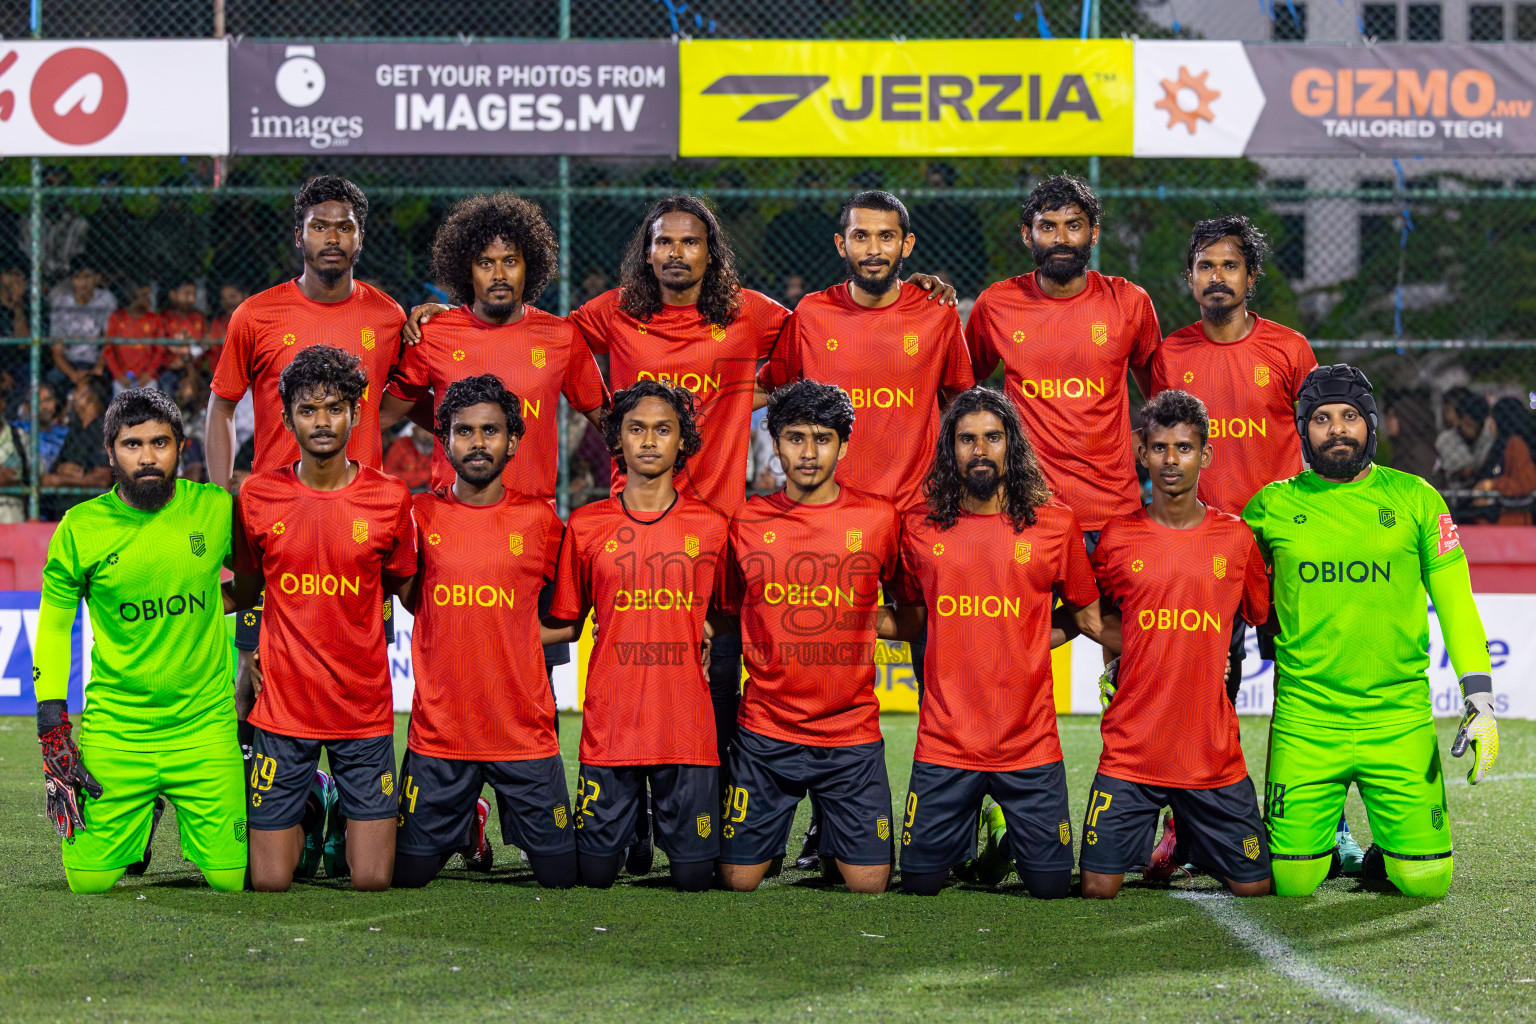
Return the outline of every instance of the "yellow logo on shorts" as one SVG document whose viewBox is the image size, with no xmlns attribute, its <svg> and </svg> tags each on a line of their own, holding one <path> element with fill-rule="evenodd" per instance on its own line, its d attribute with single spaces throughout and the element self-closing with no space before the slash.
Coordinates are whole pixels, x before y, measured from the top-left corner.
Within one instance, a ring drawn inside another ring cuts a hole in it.
<svg viewBox="0 0 1536 1024">
<path fill-rule="evenodd" d="M 1085 843 L 1089 845 L 1096 845 L 1098 838 L 1096 832 L 1092 830 L 1090 830 L 1085 833 Z"/>
<path fill-rule="evenodd" d="M 390 772 L 381 773 L 380 780 L 382 793 L 387 796 L 393 794 L 393 774 Z"/>
<path fill-rule="evenodd" d="M 914 355 L 918 352 L 919 344 L 919 335 L 915 333 L 908 333 L 903 335 L 903 349 L 906 354 L 910 355 Z"/>
<path fill-rule="evenodd" d="M 1061 820 L 1058 825 L 1058 831 L 1060 842 L 1064 845 L 1070 846 L 1071 842 L 1071 827 L 1070 822 L 1066 820 Z"/>
<path fill-rule="evenodd" d="M 711 833 L 712 820 L 712 816 L 708 814 L 697 816 L 696 821 L 697 833 L 700 838 L 708 838 Z"/>
<path fill-rule="evenodd" d="M 554 818 L 557 828 L 564 829 L 567 824 L 567 808 L 563 805 L 559 805 L 554 808 Z"/>
<path fill-rule="evenodd" d="M 882 816 L 877 818 L 876 827 L 877 834 L 880 840 L 887 841 L 890 835 L 890 825 L 888 817 Z"/>
<path fill-rule="evenodd" d="M 523 537 L 518 533 L 509 534 L 508 540 L 509 552 L 514 555 L 522 555 L 524 550 Z"/>
<path fill-rule="evenodd" d="M 352 537 L 356 542 L 361 543 L 365 542 L 368 538 L 368 523 L 363 520 L 354 520 L 352 524 Z"/>
<path fill-rule="evenodd" d="M 910 845 L 911 841 L 911 835 L 910 831 L 904 831 L 902 841 L 903 845 Z"/>
<path fill-rule="evenodd" d="M 375 344 L 375 333 L 373 329 L 363 328 L 360 332 L 360 340 L 362 348 L 369 351 L 374 350 Z"/>
<path fill-rule="evenodd" d="M 1227 560 L 1224 556 L 1218 555 L 1214 555 L 1212 562 L 1213 573 L 1217 579 L 1224 579 L 1226 575 L 1227 565 Z"/>
<path fill-rule="evenodd" d="M 859 552 L 862 548 L 862 530 L 854 529 L 846 530 L 845 541 L 847 550 L 851 552 Z"/>
<path fill-rule="evenodd" d="M 1030 562 L 1032 552 L 1032 546 L 1031 542 L 1023 541 L 1016 541 L 1014 547 L 1014 560 L 1021 564 Z"/>
<path fill-rule="evenodd" d="M 684 549 L 686 554 L 691 558 L 696 558 L 700 552 L 700 542 L 698 537 L 693 535 L 685 535 L 684 540 Z"/>
<path fill-rule="evenodd" d="M 1093 322 L 1090 327 L 1091 333 L 1091 339 L 1094 344 L 1101 346 L 1107 343 L 1109 338 L 1107 323 L 1103 322 Z"/>
<path fill-rule="evenodd" d="M 1267 386 L 1270 380 L 1270 369 L 1266 366 L 1259 365 L 1254 367 L 1253 375 L 1255 385 L 1260 387 Z"/>
<path fill-rule="evenodd" d="M 536 368 L 544 368 L 546 364 L 546 351 L 542 348 L 533 348 L 531 351 L 531 357 L 532 365 Z"/>
<path fill-rule="evenodd" d="M 734 837 L 734 827 L 728 823 L 722 827 L 722 836 L 727 839 L 730 839 Z"/>
<path fill-rule="evenodd" d="M 1260 844 L 1257 835 L 1249 835 L 1243 839 L 1243 851 L 1245 856 L 1251 860 L 1256 860 L 1260 852 Z"/>
</svg>

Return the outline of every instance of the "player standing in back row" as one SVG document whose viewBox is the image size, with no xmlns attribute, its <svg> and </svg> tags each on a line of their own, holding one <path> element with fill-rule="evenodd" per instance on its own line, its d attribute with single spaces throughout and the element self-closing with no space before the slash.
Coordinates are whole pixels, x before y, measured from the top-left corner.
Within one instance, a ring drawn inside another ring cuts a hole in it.
<svg viewBox="0 0 1536 1024">
<path fill-rule="evenodd" d="M 1091 550 L 1105 521 L 1141 507 L 1130 427 L 1127 370 L 1134 374 L 1144 395 L 1150 392 L 1149 364 L 1163 337 L 1148 293 L 1130 281 L 1086 269 L 1100 234 L 1101 202 L 1082 179 L 1061 174 L 1040 183 L 1024 203 L 1022 235 L 1036 262 L 1036 270 L 989 286 L 977 299 L 965 329 L 976 380 L 984 380 L 1002 362 L 1006 392 L 1016 405 L 1053 494 L 1075 512 Z"/>
</svg>

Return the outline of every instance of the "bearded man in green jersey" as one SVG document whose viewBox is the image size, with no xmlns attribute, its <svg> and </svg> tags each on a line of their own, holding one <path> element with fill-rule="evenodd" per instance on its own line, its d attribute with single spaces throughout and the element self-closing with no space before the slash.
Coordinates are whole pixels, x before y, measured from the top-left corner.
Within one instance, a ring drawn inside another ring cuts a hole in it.
<svg viewBox="0 0 1536 1024">
<path fill-rule="evenodd" d="M 1276 636 L 1276 698 L 1271 730 L 1264 813 L 1270 839 L 1275 892 L 1283 896 L 1308 896 L 1329 873 L 1339 816 L 1350 784 L 1357 786 L 1369 818 L 1375 844 L 1366 856 L 1365 875 L 1387 879 L 1406 895 L 1436 899 L 1446 895 L 1452 875 L 1452 843 L 1427 677 L 1428 651 L 1427 590 L 1439 618 L 1450 659 L 1459 676 L 1465 702 L 1461 727 L 1451 752 L 1458 758 L 1471 746 L 1475 763 L 1467 778 L 1474 785 L 1490 772 L 1498 751 L 1489 654 L 1459 537 L 1443 499 L 1423 478 L 1373 464 L 1378 414 L 1367 377 L 1353 366 L 1339 364 L 1310 372 L 1298 395 L 1297 424 L 1310 470 L 1261 489 L 1243 511 L 1273 575 Z"/>
<path fill-rule="evenodd" d="M 104 893 L 146 852 L 157 797 L 164 795 L 175 807 L 182 848 L 215 890 L 242 890 L 247 863 L 242 754 L 236 738 L 232 648 L 223 623 L 227 603 L 220 584 L 221 567 L 232 558 L 233 499 L 219 486 L 176 479 L 184 432 L 180 411 L 162 391 L 129 388 L 112 401 L 104 416 L 104 440 L 116 481 L 112 491 L 69 509 L 51 539 L 44 575 L 34 674 L 49 816 L 64 841 L 62 857 L 68 884 L 75 893 Z M 86 601 L 95 638 L 78 747 L 72 737 L 66 702 L 72 622 L 81 597 Z"/>
</svg>

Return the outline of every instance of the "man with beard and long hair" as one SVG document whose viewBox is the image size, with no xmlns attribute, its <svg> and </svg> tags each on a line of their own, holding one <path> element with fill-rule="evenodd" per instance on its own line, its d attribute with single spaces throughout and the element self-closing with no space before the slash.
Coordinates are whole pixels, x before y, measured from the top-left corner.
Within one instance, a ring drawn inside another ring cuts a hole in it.
<svg viewBox="0 0 1536 1024">
<path fill-rule="evenodd" d="M 1022 236 L 1036 263 L 1035 271 L 990 285 L 977 300 L 965 328 L 976 380 L 984 380 L 1002 362 L 1006 392 L 1018 408 L 1053 492 L 1077 514 L 1091 549 L 1104 522 L 1141 506 L 1130 430 L 1127 370 L 1134 374 L 1143 394 L 1151 391 L 1147 367 L 1163 337 L 1148 293 L 1132 282 L 1086 269 L 1099 238 L 1101 203 L 1084 180 L 1064 173 L 1041 181 L 1022 206 Z"/>
<path fill-rule="evenodd" d="M 412 638 L 415 684 L 407 746 L 401 766 L 399 820 L 393 886 L 416 888 L 428 883 L 453 853 L 462 851 L 468 868 L 489 871 L 495 858 L 485 832 L 491 806 L 479 794 L 487 782 L 496 795 L 504 841 L 523 848 L 536 879 L 545 887 L 568 887 L 576 881 L 577 861 L 564 769 L 555 728 L 555 707 L 541 658 L 538 592 L 554 576 L 563 526 L 548 502 L 506 488 L 504 468 L 519 450 L 525 433 L 521 399 L 492 374 L 458 380 L 444 389 L 437 406 L 437 435 L 456 474 L 454 484 L 413 496 L 419 570 L 401 587 L 401 600 L 415 617 Z"/>
<path fill-rule="evenodd" d="M 107 892 L 130 866 L 147 861 L 147 847 L 162 797 L 174 804 L 182 848 L 213 888 L 226 892 L 243 889 L 247 859 L 244 796 L 224 613 L 234 607 L 220 591 L 220 574 L 232 551 L 232 498 L 220 487 L 176 478 L 185 435 L 181 414 L 171 398 L 154 389 L 128 389 L 112 401 L 104 416 L 104 438 L 116 484 L 112 490 L 67 511 L 49 544 L 35 646 L 38 737 L 42 746 L 48 813 L 63 842 L 62 859 L 68 884 L 75 893 Z M 66 699 L 71 667 L 71 630 L 80 599 L 85 598 L 94 635 L 87 703 L 77 741 L 72 737 Z"/>
<path fill-rule="evenodd" d="M 1098 638 L 1097 591 L 1076 517 L 1070 508 L 1053 497 L 1015 409 L 1002 393 L 979 386 L 958 396 L 945 412 L 931 468 L 923 485 L 927 503 L 905 514 L 896 604 L 881 616 L 880 636 L 900 640 L 926 634 L 926 683 L 910 785 L 901 825 L 901 878 L 905 892 L 937 894 L 952 870 L 976 856 L 977 818 L 988 795 L 1008 821 L 1002 856 L 1012 860 L 1028 893 L 1041 899 L 1067 896 L 1073 863 L 1066 777 L 1057 729 L 1050 654 L 1053 608 L 1059 598 L 1077 630 Z M 1002 881 L 1006 868 L 982 881 Z"/>
<path fill-rule="evenodd" d="M 1426 590 L 1440 622 L 1447 656 L 1459 675 L 1465 710 L 1451 755 L 1474 752 L 1468 783 L 1477 784 L 1491 771 L 1498 752 L 1490 658 L 1457 529 L 1442 498 L 1423 478 L 1373 464 L 1379 426 L 1377 409 L 1366 374 L 1345 363 L 1313 370 L 1300 389 L 1295 422 L 1310 470 L 1262 488 L 1243 511 L 1272 574 L 1276 656 L 1275 703 L 1270 735 L 1264 813 L 1270 843 L 1275 892 L 1282 896 L 1309 896 L 1329 873 L 1335 849 L 1335 831 L 1351 782 L 1359 789 L 1375 840 L 1364 857 L 1363 877 L 1413 896 L 1436 899 L 1446 895 L 1452 876 L 1452 839 L 1427 677 L 1429 640 Z"/>
</svg>

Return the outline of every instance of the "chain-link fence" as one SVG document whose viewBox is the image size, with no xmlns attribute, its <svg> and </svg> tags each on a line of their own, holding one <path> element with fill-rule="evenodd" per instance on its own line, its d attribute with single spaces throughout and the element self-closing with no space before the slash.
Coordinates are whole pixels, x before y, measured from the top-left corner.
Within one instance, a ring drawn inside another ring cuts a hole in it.
<svg viewBox="0 0 1536 1024">
<path fill-rule="evenodd" d="M 85 459 L 79 421 L 93 409 L 92 380 L 110 387 L 153 380 L 182 400 L 189 424 L 200 426 L 223 323 L 240 299 L 295 274 L 290 207 L 295 186 L 314 172 L 342 173 L 365 187 L 372 206 L 359 276 L 382 287 L 405 307 L 440 297 L 425 267 L 431 236 L 453 202 L 467 193 L 511 188 L 542 203 L 565 240 L 564 273 L 539 304 L 562 312 L 615 284 L 620 254 L 650 198 L 683 189 L 712 198 L 737 249 L 744 282 L 789 304 L 843 276 L 832 242 L 837 204 L 854 190 L 881 186 L 909 202 L 919 242 L 908 267 L 944 275 L 967 300 L 987 284 L 1033 266 L 1019 238 L 1019 203 L 1039 178 L 1065 169 L 1091 178 L 1105 203 L 1100 266 L 1148 288 L 1167 332 L 1198 316 L 1182 275 L 1190 226 L 1198 219 L 1232 211 L 1252 215 L 1270 237 L 1275 251 L 1253 305 L 1261 314 L 1306 332 L 1322 359 L 1364 364 L 1388 408 L 1381 461 L 1428 476 L 1452 494 L 1486 485 L 1504 446 L 1484 409 L 1506 398 L 1497 422 L 1528 437 L 1536 384 L 1536 301 L 1522 285 L 1536 260 L 1536 160 L 1379 159 L 1165 160 L 1044 158 L 607 160 L 491 157 L 324 157 L 10 159 L 0 163 L 0 307 L 0 395 L 11 430 L 0 432 L 0 517 L 50 516 L 109 482 L 96 454 Z M 726 37 L 1022 37 L 1126 34 L 1260 40 L 1347 41 L 1387 27 L 1386 7 L 1397 11 L 1396 38 L 1409 38 L 1408 8 L 1443 7 L 1442 38 L 1471 39 L 1473 8 L 1499 7 L 1504 40 L 1536 26 L 1536 5 L 1289 3 L 1285 0 L 1122 0 L 1084 8 L 1077 0 L 939 2 L 639 0 L 555 4 L 510 0 L 446 7 L 421 3 L 134 0 L 47 0 L 33 5 L 43 37 L 196 36 L 224 32 L 272 38 Z M 561 502 L 580 503 L 606 471 L 579 457 L 584 420 L 568 416 Z M 0 33 L 23 36 L 34 30 L 27 3 L 0 0 Z M 1436 465 L 1446 451 L 1474 464 L 1447 475 Z M 1496 519 L 1500 505 L 1478 501 L 1466 514 Z"/>
</svg>

